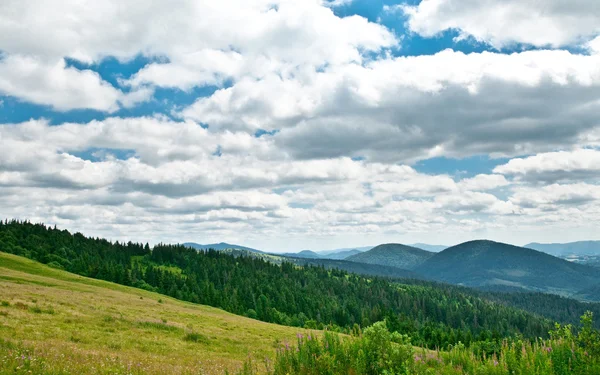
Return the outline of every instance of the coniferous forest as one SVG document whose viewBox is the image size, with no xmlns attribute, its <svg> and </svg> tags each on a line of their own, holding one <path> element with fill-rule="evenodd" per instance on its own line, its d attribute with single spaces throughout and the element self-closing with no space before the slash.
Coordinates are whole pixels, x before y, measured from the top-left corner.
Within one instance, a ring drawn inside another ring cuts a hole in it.
<svg viewBox="0 0 600 375">
<path fill-rule="evenodd" d="M 434 348 L 442 348 L 461 342 L 467 345 L 476 341 L 487 342 L 492 349 L 503 337 L 520 336 L 529 338 L 546 337 L 553 321 L 532 313 L 466 293 L 461 288 L 436 286 L 421 282 L 408 283 L 392 282 L 388 279 L 358 276 L 341 271 L 312 266 L 301 267 L 288 263 L 277 265 L 252 257 L 236 257 L 215 251 L 198 251 L 179 245 L 157 245 L 152 248 L 146 244 L 111 242 L 29 222 L 5 221 L 0 226 L 0 247 L 3 251 L 23 256 L 73 273 L 154 291 L 183 300 L 218 307 L 230 312 L 269 322 L 292 326 L 350 332 L 386 319 L 389 330 L 411 335 L 413 344 Z"/>
<path fill-rule="evenodd" d="M 148 244 L 112 242 L 37 224 L 12 220 L 0 222 L 0 247 L 2 251 L 26 257 L 69 272 L 156 292 L 182 300 L 217 307 L 239 315 L 287 326 L 327 330 L 321 337 L 299 335 L 296 345 L 279 347 L 275 358 L 259 366 L 250 357 L 240 374 L 268 373 L 273 374 L 383 374 L 423 373 L 456 374 L 595 374 L 600 368 L 600 334 L 594 326 L 593 311 L 582 313 L 580 324 L 573 325 L 576 314 L 584 310 L 597 310 L 599 306 L 537 293 L 508 293 L 488 292 L 418 280 L 401 280 L 361 276 L 323 267 L 286 263 L 276 264 L 259 257 L 237 256 L 213 250 L 199 251 L 180 245 L 159 244 L 151 248 Z M 12 350 L 22 350 L 4 342 Z"/>
</svg>

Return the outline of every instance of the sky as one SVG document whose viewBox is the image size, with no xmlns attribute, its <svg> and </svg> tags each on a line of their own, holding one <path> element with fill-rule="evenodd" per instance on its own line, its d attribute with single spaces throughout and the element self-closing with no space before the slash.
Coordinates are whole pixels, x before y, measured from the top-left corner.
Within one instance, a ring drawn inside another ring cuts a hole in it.
<svg viewBox="0 0 600 375">
<path fill-rule="evenodd" d="M 275 252 L 374 245 L 389 242 L 451 245 L 474 239 L 490 239 L 514 244 L 600 240 L 600 4 L 597 0 L 272 0 L 166 1 L 6 0 L 0 2 L 0 217 L 26 219 L 109 239 L 148 242 L 230 242 Z"/>
</svg>

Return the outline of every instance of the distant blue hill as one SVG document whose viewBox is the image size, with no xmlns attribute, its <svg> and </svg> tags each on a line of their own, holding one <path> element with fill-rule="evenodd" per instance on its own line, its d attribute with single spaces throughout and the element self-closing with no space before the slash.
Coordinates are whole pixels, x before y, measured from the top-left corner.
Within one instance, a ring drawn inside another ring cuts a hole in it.
<svg viewBox="0 0 600 375">
<path fill-rule="evenodd" d="M 314 251 L 322 256 L 328 256 L 332 254 L 337 254 L 352 251 L 362 252 L 370 250 L 376 246 L 364 246 L 362 247 L 356 247 L 342 248 L 327 250 L 319 250 Z"/>
<path fill-rule="evenodd" d="M 239 245 L 231 244 L 222 242 L 213 244 L 200 244 L 191 242 L 187 242 L 182 245 L 199 250 L 206 250 L 210 249 L 217 250 L 229 250 L 227 249 L 243 250 L 255 253 L 259 253 L 263 254 L 264 252 L 259 250 Z"/>
<path fill-rule="evenodd" d="M 304 250 L 297 253 L 291 253 L 275 254 L 280 256 L 289 257 L 299 258 L 314 259 L 320 259 L 321 257 L 320 255 L 313 251 L 309 250 Z"/>
<path fill-rule="evenodd" d="M 524 246 L 524 247 L 544 252 L 556 256 L 581 255 L 600 255 L 600 241 L 577 241 L 579 242 L 561 243 L 530 243 Z"/>
</svg>

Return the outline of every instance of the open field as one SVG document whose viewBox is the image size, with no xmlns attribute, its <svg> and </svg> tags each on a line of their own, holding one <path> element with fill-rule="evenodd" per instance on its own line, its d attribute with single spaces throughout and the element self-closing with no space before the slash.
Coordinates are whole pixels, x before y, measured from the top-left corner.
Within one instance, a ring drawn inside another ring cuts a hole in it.
<svg viewBox="0 0 600 375">
<path fill-rule="evenodd" d="M 264 357 L 274 357 L 276 347 L 295 340 L 300 329 L 265 323 L 231 314 L 218 309 L 179 301 L 159 294 L 75 275 L 20 257 L 0 252 L 0 374 L 28 373 L 64 374 L 222 374 L 227 370 L 238 370 L 250 355 L 263 368 Z"/>
</svg>

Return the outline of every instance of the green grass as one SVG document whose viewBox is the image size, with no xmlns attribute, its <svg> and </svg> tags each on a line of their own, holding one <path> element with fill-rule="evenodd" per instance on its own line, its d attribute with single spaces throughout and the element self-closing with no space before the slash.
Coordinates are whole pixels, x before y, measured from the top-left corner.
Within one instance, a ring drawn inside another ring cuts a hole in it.
<svg viewBox="0 0 600 375">
<path fill-rule="evenodd" d="M 0 252 L 0 374 L 224 374 L 225 370 L 236 371 L 251 357 L 261 362 L 265 357 L 274 357 L 276 349 L 283 342 L 294 342 L 299 329 L 270 324 L 234 315 L 215 308 L 183 302 L 159 294 L 75 275 L 20 257 Z"/>
</svg>

